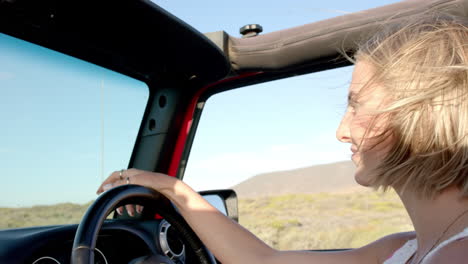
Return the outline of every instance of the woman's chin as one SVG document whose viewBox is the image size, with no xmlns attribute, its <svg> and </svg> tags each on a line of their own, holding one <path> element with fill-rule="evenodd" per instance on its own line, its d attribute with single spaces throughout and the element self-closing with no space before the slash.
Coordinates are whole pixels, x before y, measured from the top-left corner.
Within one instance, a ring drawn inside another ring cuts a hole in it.
<svg viewBox="0 0 468 264">
<path fill-rule="evenodd" d="M 357 183 L 362 186 L 366 187 L 370 187 L 371 185 L 370 181 L 369 176 L 365 173 L 359 170 L 359 167 L 357 167 L 354 177 L 356 182 Z"/>
</svg>

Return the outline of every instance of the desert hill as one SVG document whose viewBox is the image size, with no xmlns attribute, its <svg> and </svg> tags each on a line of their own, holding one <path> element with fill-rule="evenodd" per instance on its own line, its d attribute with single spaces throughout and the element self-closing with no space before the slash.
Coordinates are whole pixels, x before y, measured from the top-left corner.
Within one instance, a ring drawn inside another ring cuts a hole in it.
<svg viewBox="0 0 468 264">
<path fill-rule="evenodd" d="M 256 175 L 232 187 L 240 197 L 274 196 L 283 194 L 294 193 L 307 193 L 330 192 L 345 190 L 359 187 L 354 179 L 354 175 L 355 167 L 351 161 L 345 161 L 334 163 L 314 166 L 286 171 L 281 171 Z"/>
</svg>

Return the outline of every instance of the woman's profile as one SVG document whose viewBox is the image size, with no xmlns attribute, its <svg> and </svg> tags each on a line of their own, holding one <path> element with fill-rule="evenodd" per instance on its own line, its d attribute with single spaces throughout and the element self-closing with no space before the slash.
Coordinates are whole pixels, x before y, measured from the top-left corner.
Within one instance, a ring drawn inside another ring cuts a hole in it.
<svg viewBox="0 0 468 264">
<path fill-rule="evenodd" d="M 172 201 L 203 242 L 222 263 L 407 263 L 415 264 L 454 263 L 466 263 L 468 258 L 468 41 L 468 22 L 462 18 L 434 13 L 427 13 L 397 24 L 388 23 L 378 32 L 361 43 L 354 54 L 355 66 L 349 91 L 347 109 L 337 130 L 336 135 L 339 141 L 349 144 L 353 162 L 356 166 L 355 180 L 361 185 L 384 189 L 393 188 L 399 194 L 416 231 L 389 235 L 358 249 L 338 252 L 317 252 L 279 251 L 271 248 L 248 231 L 219 212 L 182 181 L 163 174 L 131 169 L 112 173 L 98 189 L 98 194 L 111 187 L 128 183 L 143 185 L 159 191 Z M 134 209 L 128 206 L 127 211 L 132 213 Z"/>
</svg>

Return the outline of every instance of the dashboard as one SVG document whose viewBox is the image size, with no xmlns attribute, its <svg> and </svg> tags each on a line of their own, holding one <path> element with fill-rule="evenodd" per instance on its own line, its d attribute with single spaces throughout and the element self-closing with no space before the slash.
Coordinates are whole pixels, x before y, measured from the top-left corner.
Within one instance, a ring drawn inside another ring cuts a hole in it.
<svg viewBox="0 0 468 264">
<path fill-rule="evenodd" d="M 166 220 L 107 220 L 103 225 L 96 244 L 95 259 L 96 264 L 140 263 L 142 259 L 163 253 L 177 263 L 185 263 L 186 255 L 185 247 L 177 231 Z M 48 226 L 16 229 L 0 230 L 0 263 L 14 264 L 18 263 L 37 264 L 61 264 L 70 263 L 70 259 L 74 236 L 78 225 L 66 225 L 64 226 Z"/>
</svg>

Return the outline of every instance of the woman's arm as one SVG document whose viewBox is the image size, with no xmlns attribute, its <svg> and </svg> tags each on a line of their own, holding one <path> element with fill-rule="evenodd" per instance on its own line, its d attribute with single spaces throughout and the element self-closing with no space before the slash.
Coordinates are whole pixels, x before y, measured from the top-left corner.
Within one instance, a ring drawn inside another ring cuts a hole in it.
<svg viewBox="0 0 468 264">
<path fill-rule="evenodd" d="M 131 183 L 145 186 L 156 190 L 163 194 L 175 204 L 184 218 L 211 252 L 224 264 L 235 263 L 253 263 L 257 264 L 266 263 L 272 264 L 297 263 L 318 263 L 322 264 L 347 263 L 381 263 L 379 256 L 384 243 L 377 241 L 363 248 L 348 251 L 334 252 L 279 251 L 270 247 L 247 230 L 221 213 L 196 192 L 183 182 L 175 178 L 162 174 L 130 169 L 125 172 Z M 103 192 L 109 184 L 113 186 L 122 185 L 124 181 L 119 180 L 119 172 L 115 172 L 99 186 L 98 193 Z"/>
</svg>

